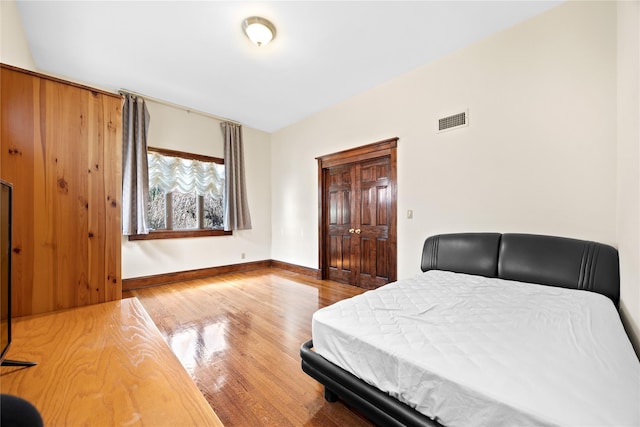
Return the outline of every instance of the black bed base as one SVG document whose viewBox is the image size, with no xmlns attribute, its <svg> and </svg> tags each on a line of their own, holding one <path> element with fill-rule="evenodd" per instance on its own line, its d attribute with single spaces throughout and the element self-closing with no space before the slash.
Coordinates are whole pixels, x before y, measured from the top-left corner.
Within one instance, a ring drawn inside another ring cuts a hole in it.
<svg viewBox="0 0 640 427">
<path fill-rule="evenodd" d="M 431 236 L 424 243 L 421 264 L 422 271 L 436 269 L 503 279 L 596 292 L 606 296 L 617 306 L 619 301 L 619 263 L 617 250 L 611 246 L 595 242 L 550 236 L 522 234 L 478 233 L 457 233 Z M 434 421 L 321 357 L 311 349 L 313 345 L 311 340 L 301 345 L 302 370 L 325 386 L 325 400 L 334 401 L 338 398 L 355 408 L 380 426 L 442 426 Z"/>
<path fill-rule="evenodd" d="M 301 362 L 303 371 L 325 386 L 325 399 L 329 402 L 334 402 L 339 399 L 360 412 L 377 425 L 386 427 L 390 426 L 404 427 L 415 426 L 442 427 L 441 425 L 387 394 L 373 387 L 346 371 L 329 362 L 312 350 L 313 344 L 311 339 L 303 344 L 300 349 Z"/>
</svg>

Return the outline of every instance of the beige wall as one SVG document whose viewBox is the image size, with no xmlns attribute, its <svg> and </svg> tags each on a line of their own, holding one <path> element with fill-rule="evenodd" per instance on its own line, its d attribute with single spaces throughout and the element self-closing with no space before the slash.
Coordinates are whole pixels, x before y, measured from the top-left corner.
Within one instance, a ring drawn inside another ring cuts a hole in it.
<svg viewBox="0 0 640 427">
<path fill-rule="evenodd" d="M 203 237 L 197 238 L 139 241 L 130 241 L 123 236 L 122 255 L 122 278 L 128 278 L 145 276 L 270 259 L 271 226 L 270 205 L 270 181 L 264 177 L 270 177 L 270 134 L 243 127 L 243 136 L 248 199 L 252 218 L 252 230 L 235 231 L 232 236 Z M 219 157 L 223 157 L 223 140 L 219 121 L 196 113 L 190 113 L 184 110 L 151 101 L 147 103 L 151 119 L 149 128 L 148 145 L 153 146 Z M 244 252 L 245 258 L 240 257 Z"/>
<path fill-rule="evenodd" d="M 640 209 L 638 127 L 638 2 L 609 2 L 570 2 L 457 52 L 270 135 L 248 128 L 244 128 L 248 189 L 254 229 L 223 237 L 123 243 L 123 278 L 243 262 L 239 254 L 246 253 L 246 262 L 271 258 L 317 268 L 317 156 L 395 136 L 399 137 L 398 244 L 400 278 L 417 273 L 422 240 L 431 233 L 482 230 L 545 233 L 597 240 L 619 247 L 621 259 L 621 312 L 637 350 L 640 342 L 640 234 L 638 220 Z M 222 148 L 217 122 L 150 102 L 152 116 L 151 145 L 218 156 Z M 1 0 L 0 5 L 0 62 L 36 70 L 14 0 Z M 470 108 L 470 127 L 441 134 L 434 133 L 436 118 Z M 175 130 L 190 125 L 183 139 Z M 414 210 L 414 219 L 405 219 L 407 209 Z"/>
<path fill-rule="evenodd" d="M 127 238 L 122 238 L 122 278 L 128 278 L 270 259 L 271 223 L 270 197 L 271 193 L 269 180 L 264 178 L 270 176 L 270 135 L 244 126 L 245 160 L 248 198 L 251 212 L 253 229 L 234 232 L 233 236 L 129 242 Z M 222 135 L 218 121 L 204 116 L 150 101 L 148 106 L 151 116 L 149 145 L 214 156 L 223 157 Z M 0 0 L 1 34 L 1 62 L 36 71 L 22 27 L 15 0 Z M 245 258 L 240 257 L 244 252 Z"/>
<path fill-rule="evenodd" d="M 433 233 L 467 231 L 529 232 L 591 239 L 616 245 L 616 3 L 598 2 L 570 2 L 321 112 L 272 135 L 272 189 L 272 241 L 272 258 L 311 267 L 318 267 L 317 228 L 317 166 L 314 157 L 396 136 L 398 137 L 398 273 L 400 279 L 418 273 L 421 248 L 425 238 Z M 434 131 L 437 118 L 469 108 L 470 127 L 438 134 Z M 413 210 L 413 219 L 405 218 L 408 209 Z"/>
<path fill-rule="evenodd" d="M 22 26 L 15 0 L 0 0 L 0 62 L 31 70 L 36 69 Z"/>
<path fill-rule="evenodd" d="M 223 136 L 220 127 L 220 121 L 206 115 L 151 100 L 147 100 L 147 106 L 151 119 L 148 138 L 148 144 L 153 147 L 187 151 L 214 157 L 224 157 Z"/>
<path fill-rule="evenodd" d="M 467 231 L 528 232 L 591 239 L 620 247 L 622 282 L 622 309 L 631 338 L 637 343 L 640 320 L 638 256 L 638 68 L 637 3 L 623 3 L 618 14 L 615 2 L 570 2 L 324 111 L 272 135 L 272 187 L 277 190 L 272 195 L 272 258 L 317 268 L 317 156 L 395 136 L 399 136 L 398 175 L 398 232 L 399 278 L 410 276 L 419 271 L 419 256 L 424 238 L 433 233 Z M 469 108 L 471 126 L 437 135 L 434 130 L 437 117 Z M 620 68 L 618 73 L 616 49 L 622 49 Z M 621 34 L 616 27 L 617 18 L 625 23 Z M 406 210 L 413 209 L 413 219 L 406 219 Z M 620 107 L 620 124 L 615 110 Z"/>
<path fill-rule="evenodd" d="M 639 64 L 640 50 L 640 2 L 618 2 L 617 26 L 618 30 L 618 145 L 618 230 L 617 230 L 621 272 L 621 315 L 628 333 L 632 339 L 637 353 L 640 354 L 640 146 L 640 83 L 640 68 Z"/>
</svg>

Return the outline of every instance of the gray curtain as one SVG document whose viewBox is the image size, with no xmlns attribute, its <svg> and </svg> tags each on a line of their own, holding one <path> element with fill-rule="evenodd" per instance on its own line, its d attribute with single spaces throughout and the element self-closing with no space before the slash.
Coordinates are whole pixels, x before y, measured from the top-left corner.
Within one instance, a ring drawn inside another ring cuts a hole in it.
<svg viewBox="0 0 640 427">
<path fill-rule="evenodd" d="M 149 234 L 147 216 L 148 198 L 147 136 L 150 117 L 143 98 L 129 94 L 125 94 L 125 99 L 123 110 L 123 160 L 122 231 L 124 235 Z"/>
<path fill-rule="evenodd" d="M 242 129 L 240 125 L 235 124 L 228 122 L 222 122 L 221 126 L 224 137 L 225 184 L 225 204 L 224 227 L 225 231 L 252 229 L 246 191 L 243 152 Z"/>
</svg>

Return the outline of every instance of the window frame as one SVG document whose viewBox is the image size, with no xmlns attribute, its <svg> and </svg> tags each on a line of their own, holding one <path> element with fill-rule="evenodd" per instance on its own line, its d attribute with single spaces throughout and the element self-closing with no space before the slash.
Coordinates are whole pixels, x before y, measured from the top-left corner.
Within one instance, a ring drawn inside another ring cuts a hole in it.
<svg viewBox="0 0 640 427">
<path fill-rule="evenodd" d="M 228 231 L 216 229 L 202 229 L 174 230 L 164 229 L 162 230 L 150 230 L 148 234 L 141 234 L 131 235 L 128 237 L 130 241 L 164 239 L 183 238 L 217 236 L 224 236 L 233 235 L 232 231 Z M 191 160 L 195 160 L 220 164 L 224 164 L 224 159 L 215 157 L 174 150 L 149 146 L 147 149 L 148 152 L 154 152 L 166 156 L 177 157 Z M 203 208 L 198 197 L 198 199 L 199 210 Z"/>
</svg>

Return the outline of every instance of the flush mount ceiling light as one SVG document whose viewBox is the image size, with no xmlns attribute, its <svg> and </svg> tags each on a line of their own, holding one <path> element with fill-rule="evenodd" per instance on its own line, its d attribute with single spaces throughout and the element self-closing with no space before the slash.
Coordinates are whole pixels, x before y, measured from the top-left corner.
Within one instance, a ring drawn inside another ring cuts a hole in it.
<svg viewBox="0 0 640 427">
<path fill-rule="evenodd" d="M 250 40 L 259 47 L 268 44 L 274 37 L 275 39 L 276 31 L 275 26 L 269 21 L 260 17 L 254 16 L 245 19 L 242 23 L 242 27 L 245 33 Z"/>
</svg>

